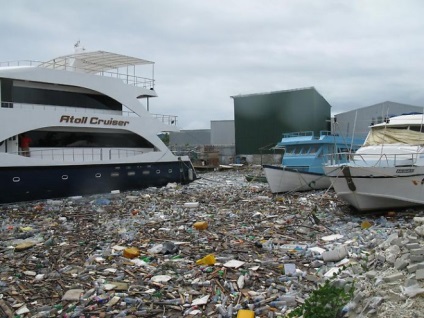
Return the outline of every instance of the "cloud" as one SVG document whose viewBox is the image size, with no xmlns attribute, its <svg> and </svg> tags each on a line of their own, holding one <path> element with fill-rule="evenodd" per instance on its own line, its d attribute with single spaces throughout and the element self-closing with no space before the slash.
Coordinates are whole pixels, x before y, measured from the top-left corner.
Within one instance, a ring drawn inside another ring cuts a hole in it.
<svg viewBox="0 0 424 318">
<path fill-rule="evenodd" d="M 420 85 L 424 66 L 422 61 L 424 22 L 422 18 L 424 3 L 418 0 L 328 1 L 306 0 L 225 0 L 209 1 L 187 0 L 114 0 L 34 1 L 15 0 L 2 7 L 3 18 L 0 22 L 0 32 L 3 42 L 0 60 L 32 59 L 45 60 L 72 52 L 74 43 L 79 39 L 88 50 L 105 50 L 155 61 L 156 89 L 160 97 L 150 100 L 151 112 L 177 115 L 181 128 L 210 128 L 210 120 L 233 119 L 233 95 L 265 92 L 314 86 L 332 105 L 333 114 L 389 100 L 414 105 L 424 105 L 424 91 Z"/>
</svg>

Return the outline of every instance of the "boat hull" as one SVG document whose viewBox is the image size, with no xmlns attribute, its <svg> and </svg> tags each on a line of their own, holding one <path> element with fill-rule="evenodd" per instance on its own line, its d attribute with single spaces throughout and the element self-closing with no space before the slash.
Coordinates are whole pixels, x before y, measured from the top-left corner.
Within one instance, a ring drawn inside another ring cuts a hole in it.
<svg viewBox="0 0 424 318">
<path fill-rule="evenodd" d="M 323 174 L 302 172 L 295 170 L 290 169 L 286 167 L 278 166 L 267 165 L 263 165 L 263 169 L 265 174 L 272 193 L 279 193 L 297 191 L 304 191 L 317 190 L 322 189 L 329 188 L 331 184 L 329 178 Z"/>
<path fill-rule="evenodd" d="M 364 211 L 405 208 L 424 205 L 424 167 L 374 167 L 342 166 L 338 167 L 332 166 L 328 166 L 324 168 L 327 175 L 330 179 L 334 189 L 339 198 L 346 201 L 355 208 L 360 211 Z"/>
<path fill-rule="evenodd" d="M 108 164 L 55 166 L 0 167 L 0 204 L 54 198 L 105 193 L 118 190 L 122 191 L 164 186 L 170 183 L 177 183 L 186 184 L 196 179 L 195 172 L 190 161 L 173 161 L 169 162 Z"/>
</svg>

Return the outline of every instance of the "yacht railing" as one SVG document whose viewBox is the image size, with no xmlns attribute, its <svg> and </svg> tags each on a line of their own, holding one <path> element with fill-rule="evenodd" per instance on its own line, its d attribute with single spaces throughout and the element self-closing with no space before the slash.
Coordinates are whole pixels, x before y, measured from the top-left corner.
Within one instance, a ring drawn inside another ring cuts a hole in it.
<svg viewBox="0 0 424 318">
<path fill-rule="evenodd" d="M 17 103 L 13 102 L 1 102 L 1 107 L 4 108 L 22 109 L 29 110 L 27 109 L 36 110 L 48 110 L 66 112 L 90 113 L 103 114 L 107 114 L 123 116 L 135 116 L 140 117 L 134 112 L 129 110 L 127 111 L 119 111 L 100 109 L 80 107 L 66 106 L 62 106 L 42 104 Z"/>
<path fill-rule="evenodd" d="M 177 124 L 177 116 L 171 115 L 155 114 L 151 114 L 153 117 L 168 125 L 171 125 L 176 126 Z"/>
<path fill-rule="evenodd" d="M 335 153 L 328 155 L 328 164 L 337 164 L 343 162 L 342 158 L 347 159 L 349 163 L 353 163 L 356 165 L 367 167 L 394 167 L 415 166 L 420 160 L 424 159 L 424 153 L 413 153 L 405 154 L 407 153 L 391 154 L 365 154 L 349 153 L 343 152 L 345 153 Z"/>
<path fill-rule="evenodd" d="M 38 66 L 43 63 L 41 61 L 29 60 L 19 60 L 17 61 L 10 61 L 0 62 L 0 67 L 26 67 L 31 66 L 33 67 Z"/>
<path fill-rule="evenodd" d="M 61 63 L 56 65 L 53 64 L 49 64 L 53 70 L 54 69 L 69 71 L 89 73 L 100 76 L 116 78 L 122 80 L 125 84 L 141 87 L 148 89 L 154 89 L 155 81 L 153 78 L 150 78 L 123 73 L 116 70 L 116 72 L 108 71 L 103 71 L 95 73 L 88 68 L 81 67 L 77 67 L 70 65 Z M 0 62 L 0 67 L 41 67 L 46 63 L 41 61 L 31 60 L 20 60 L 16 61 L 12 61 Z"/>
<path fill-rule="evenodd" d="M 99 109 L 79 107 L 67 106 L 46 105 L 42 104 L 31 104 L 23 103 L 5 102 L 0 102 L 1 108 L 25 109 L 40 110 L 49 110 L 65 112 L 86 113 L 106 114 L 113 115 L 128 117 L 141 117 L 134 112 L 130 110 L 126 111 L 126 110 L 119 111 Z M 156 119 L 168 125 L 177 126 L 177 116 L 172 115 L 156 114 L 150 114 Z"/>
<path fill-rule="evenodd" d="M 128 158 L 152 151 L 151 149 L 112 148 L 57 148 L 43 149 L 31 148 L 29 151 L 30 157 L 45 160 L 52 160 L 62 162 L 80 162 L 103 161 L 107 161 L 117 159 Z M 17 154 L 24 156 L 26 152 L 20 150 Z"/>
<path fill-rule="evenodd" d="M 121 80 L 125 83 L 129 85 L 137 86 L 142 87 L 148 89 L 153 89 L 154 87 L 154 79 L 132 75 L 121 73 L 102 71 L 104 72 L 96 73 L 96 74 L 101 76 L 108 77 L 117 78 Z M 77 72 L 78 69 L 73 70 Z"/>
</svg>

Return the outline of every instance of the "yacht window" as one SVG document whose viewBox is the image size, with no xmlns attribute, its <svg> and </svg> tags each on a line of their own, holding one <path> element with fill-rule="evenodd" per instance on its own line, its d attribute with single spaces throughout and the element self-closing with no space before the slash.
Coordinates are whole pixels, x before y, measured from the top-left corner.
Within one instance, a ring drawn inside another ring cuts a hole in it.
<svg viewBox="0 0 424 318">
<path fill-rule="evenodd" d="M 86 132 L 80 132 L 72 131 L 74 132 L 52 131 L 32 131 L 27 134 L 32 139 L 31 146 L 34 147 L 104 147 L 135 148 L 153 148 L 154 146 L 148 141 L 139 135 L 132 133 L 108 133 Z"/>
<path fill-rule="evenodd" d="M 309 151 L 309 154 L 315 154 L 317 151 L 318 147 L 314 145 L 312 146 L 311 147 Z"/>
<path fill-rule="evenodd" d="M 294 147 L 293 146 L 290 146 L 286 147 L 286 149 L 285 154 L 288 155 L 292 155 L 294 151 Z"/>
<path fill-rule="evenodd" d="M 302 151 L 302 147 L 300 146 L 289 146 L 291 147 L 287 147 L 287 149 L 286 154 L 291 155 L 297 155 L 301 153 Z"/>
<path fill-rule="evenodd" d="M 48 84 L 43 84 L 39 83 L 40 87 L 42 84 L 46 87 L 40 88 L 35 88 L 15 86 L 12 89 L 12 93 L 14 97 L 13 102 L 37 105 L 49 105 L 79 108 L 86 108 L 110 110 L 121 111 L 122 109 L 122 104 L 111 98 L 105 95 L 93 94 L 86 92 L 74 92 L 66 91 L 65 87 L 63 91 L 49 89 Z"/>
</svg>

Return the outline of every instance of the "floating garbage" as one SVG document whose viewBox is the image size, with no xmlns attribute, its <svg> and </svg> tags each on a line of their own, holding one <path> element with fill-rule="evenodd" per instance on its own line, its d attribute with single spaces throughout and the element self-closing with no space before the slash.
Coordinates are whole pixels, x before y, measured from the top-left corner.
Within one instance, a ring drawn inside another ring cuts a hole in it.
<svg viewBox="0 0 424 318">
<path fill-rule="evenodd" d="M 205 221 L 198 221 L 200 222 L 195 222 L 193 225 L 194 228 L 198 230 L 204 230 L 208 228 L 208 223 Z"/>
<path fill-rule="evenodd" d="M 125 248 L 123 251 L 123 256 L 130 259 L 137 257 L 140 255 L 140 250 L 138 248 L 134 247 L 128 247 L 130 248 Z"/>
<path fill-rule="evenodd" d="M 142 190 L 121 192 L 117 189 L 106 194 L 0 205 L 0 317 L 202 317 L 283 317 L 301 305 L 327 281 L 346 290 L 354 282 L 353 297 L 340 307 L 340 314 L 369 316 L 420 317 L 424 302 L 424 212 L 419 208 L 402 211 L 381 211 L 377 214 L 355 215 L 331 190 L 272 195 L 267 184 L 253 181 L 247 183 L 245 175 L 252 172 L 250 167 L 235 170 L 207 172 L 203 177 L 187 185 L 171 185 L 160 188 L 153 187 Z"/>
<path fill-rule="evenodd" d="M 214 265 L 216 262 L 215 256 L 213 254 L 209 254 L 196 261 L 196 264 L 199 265 Z"/>
</svg>

